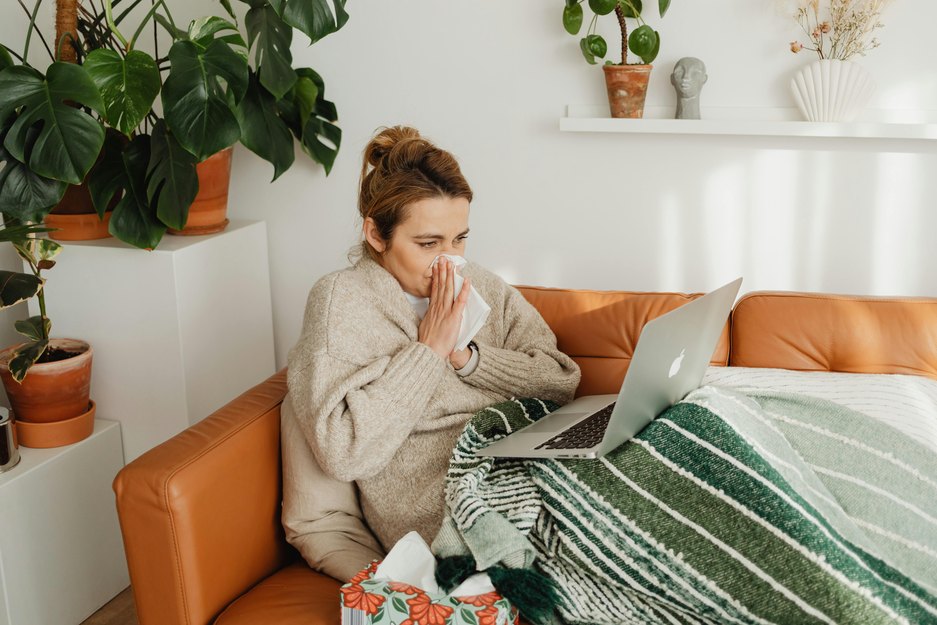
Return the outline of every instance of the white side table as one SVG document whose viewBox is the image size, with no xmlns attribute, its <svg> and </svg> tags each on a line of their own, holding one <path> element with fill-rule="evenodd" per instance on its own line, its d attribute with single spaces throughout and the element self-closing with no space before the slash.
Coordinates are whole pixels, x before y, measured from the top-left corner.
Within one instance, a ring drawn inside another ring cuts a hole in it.
<svg viewBox="0 0 937 625">
<path fill-rule="evenodd" d="M 165 236 L 157 250 L 149 252 L 133 248 L 115 239 L 83 242 L 65 242 L 56 266 L 47 273 L 46 298 L 53 336 L 80 338 L 89 342 L 94 350 L 91 395 L 97 405 L 97 417 L 120 421 L 126 462 L 197 422 L 275 372 L 273 332 L 266 227 L 264 222 L 233 220 L 224 232 L 205 236 Z M 39 314 L 35 297 L 30 302 L 30 314 Z"/>
<path fill-rule="evenodd" d="M 20 448 L 21 460 L 15 468 L 0 475 L 0 625 L 76 625 L 88 617 L 130 584 L 111 483 L 123 464 L 120 425 L 115 421 L 96 420 L 94 432 L 89 438 L 72 445 L 47 450 Z"/>
</svg>

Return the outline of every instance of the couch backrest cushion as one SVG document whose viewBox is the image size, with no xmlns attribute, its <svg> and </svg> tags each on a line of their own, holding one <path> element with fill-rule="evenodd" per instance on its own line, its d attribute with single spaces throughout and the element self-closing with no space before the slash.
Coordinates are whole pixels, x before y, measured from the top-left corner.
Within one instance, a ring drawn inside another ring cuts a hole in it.
<svg viewBox="0 0 937 625">
<path fill-rule="evenodd" d="M 646 322 L 701 296 L 703 294 L 653 293 L 561 289 L 521 286 L 519 290 L 540 313 L 556 335 L 559 349 L 572 357 L 580 366 L 583 376 L 576 395 L 617 393 L 631 360 L 641 330 Z M 728 321 L 712 359 L 713 365 L 726 365 L 728 361 L 729 335 Z"/>
<path fill-rule="evenodd" d="M 913 374 L 937 379 L 937 298 L 915 298 L 861 297 L 789 292 L 752 292 L 741 298 L 733 311 L 731 322 L 731 350 L 730 365 L 744 367 L 769 367 L 805 371 L 823 371 Z"/>
</svg>

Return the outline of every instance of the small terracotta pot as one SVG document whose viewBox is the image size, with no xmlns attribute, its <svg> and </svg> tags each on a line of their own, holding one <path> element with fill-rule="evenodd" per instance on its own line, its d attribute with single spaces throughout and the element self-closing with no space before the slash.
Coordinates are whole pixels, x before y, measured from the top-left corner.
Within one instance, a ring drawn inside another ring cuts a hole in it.
<svg viewBox="0 0 937 625">
<path fill-rule="evenodd" d="M 88 342 L 72 339 L 50 339 L 50 347 L 79 352 L 77 356 L 55 362 L 37 363 L 31 367 L 22 383 L 17 383 L 10 372 L 8 365 L 17 346 L 7 348 L 0 353 L 0 373 L 9 401 L 18 421 L 26 421 L 34 423 L 45 423 L 70 419 L 87 412 L 89 408 L 92 359 L 93 351 Z"/>
<path fill-rule="evenodd" d="M 85 412 L 75 417 L 61 421 L 46 423 L 36 423 L 19 420 L 15 424 L 19 444 L 24 447 L 35 448 L 52 448 L 72 444 L 88 437 L 93 433 L 96 408 L 94 401 L 90 401 Z"/>
<path fill-rule="evenodd" d="M 229 147 L 215 154 L 197 165 L 199 188 L 198 194 L 190 207 L 184 230 L 168 229 L 169 234 L 184 235 L 201 235 L 219 232 L 225 229 L 229 221 L 226 216 L 233 148 Z"/>
<path fill-rule="evenodd" d="M 86 182 L 79 185 L 69 185 L 62 200 L 53 208 L 51 212 L 44 220 L 46 226 L 58 229 L 49 233 L 50 237 L 56 240 L 74 241 L 79 240 L 92 240 L 110 237 L 108 228 L 111 214 L 109 209 L 105 214 L 104 220 L 100 218 L 95 211 Z M 110 210 L 115 205 L 117 198 L 111 203 Z"/>
<path fill-rule="evenodd" d="M 643 118 L 643 113 L 650 73 L 653 65 L 603 65 L 611 114 L 613 118 Z"/>
</svg>

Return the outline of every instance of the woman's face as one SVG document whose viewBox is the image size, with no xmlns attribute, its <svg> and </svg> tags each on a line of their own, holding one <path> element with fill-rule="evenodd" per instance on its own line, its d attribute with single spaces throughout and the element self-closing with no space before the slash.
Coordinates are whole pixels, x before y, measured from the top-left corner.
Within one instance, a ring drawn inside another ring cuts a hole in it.
<svg viewBox="0 0 937 625">
<path fill-rule="evenodd" d="M 380 236 L 374 223 L 370 218 L 365 220 L 364 233 L 369 243 L 381 254 L 380 264 L 396 278 L 405 292 L 418 297 L 430 297 L 432 270 L 431 264 L 435 257 L 441 254 L 464 256 L 466 241 L 468 234 L 469 201 L 464 198 L 435 197 L 421 200 L 410 205 L 407 218 L 397 226 L 388 245 Z"/>
</svg>

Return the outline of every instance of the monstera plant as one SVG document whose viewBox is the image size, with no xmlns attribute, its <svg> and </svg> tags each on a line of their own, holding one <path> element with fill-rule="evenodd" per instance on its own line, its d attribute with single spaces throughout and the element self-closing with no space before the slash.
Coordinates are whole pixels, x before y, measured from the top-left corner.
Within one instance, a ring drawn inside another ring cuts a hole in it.
<svg viewBox="0 0 937 625">
<path fill-rule="evenodd" d="M 30 39 L 37 31 L 36 17 L 43 0 L 36 0 L 30 11 L 26 45 L 21 56 L 0 45 L 0 211 L 22 223 L 39 223 L 62 198 L 69 186 L 86 182 L 96 211 L 101 216 L 112 207 L 110 233 L 131 244 L 148 250 L 156 247 L 167 227 L 181 229 L 199 187 L 195 164 L 238 142 L 272 164 L 274 180 L 293 165 L 295 142 L 329 173 L 342 140 L 335 105 L 325 99 L 323 79 L 311 68 L 294 68 L 290 48 L 295 27 L 314 42 L 342 27 L 348 19 L 343 0 L 244 0 L 243 34 L 230 0 L 220 0 L 228 15 L 199 18 L 182 28 L 177 24 L 165 0 L 157 0 L 137 9 L 145 0 L 71 0 L 73 15 L 61 18 L 70 1 L 59 0 L 56 39 L 46 47 L 52 62 L 42 71 L 28 61 Z M 170 46 L 165 56 L 140 49 L 141 35 L 148 26 L 168 34 Z M 132 16 L 146 13 L 131 26 Z"/>
</svg>

